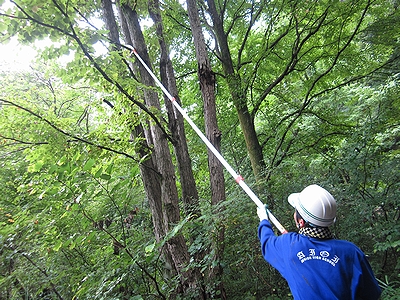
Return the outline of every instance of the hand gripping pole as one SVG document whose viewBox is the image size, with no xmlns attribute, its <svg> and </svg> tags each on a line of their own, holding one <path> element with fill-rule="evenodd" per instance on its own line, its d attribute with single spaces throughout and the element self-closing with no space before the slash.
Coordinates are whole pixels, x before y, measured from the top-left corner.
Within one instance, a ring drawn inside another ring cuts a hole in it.
<svg viewBox="0 0 400 300">
<path fill-rule="evenodd" d="M 207 138 L 190 118 L 187 114 L 177 102 L 175 98 L 168 91 L 158 79 L 147 65 L 143 60 L 138 53 L 135 48 L 130 45 L 125 45 L 126 48 L 130 49 L 143 66 L 151 76 L 164 93 L 193 129 L 201 139 L 227 170 L 247 194 L 259 208 L 264 208 L 265 206 L 249 187 L 247 185 L 239 174 L 237 174 Z M 287 231 L 279 222 L 267 208 L 267 213 L 270 220 L 277 228 L 282 234 L 287 233 Z"/>
</svg>

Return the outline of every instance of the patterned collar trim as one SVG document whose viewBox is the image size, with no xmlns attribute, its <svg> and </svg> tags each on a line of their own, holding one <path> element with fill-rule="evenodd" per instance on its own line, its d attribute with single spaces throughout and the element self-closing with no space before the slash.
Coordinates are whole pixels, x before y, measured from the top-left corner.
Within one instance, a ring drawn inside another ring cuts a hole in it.
<svg viewBox="0 0 400 300">
<path fill-rule="evenodd" d="M 304 228 L 300 228 L 299 233 L 303 235 L 315 238 L 324 239 L 333 239 L 334 237 L 329 228 L 325 227 L 302 227 Z"/>
</svg>

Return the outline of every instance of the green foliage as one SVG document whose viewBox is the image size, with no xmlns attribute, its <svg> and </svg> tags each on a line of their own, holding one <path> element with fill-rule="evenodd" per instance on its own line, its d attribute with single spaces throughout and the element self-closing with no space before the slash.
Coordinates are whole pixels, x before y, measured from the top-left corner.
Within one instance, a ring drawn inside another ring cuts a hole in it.
<svg viewBox="0 0 400 300">
<path fill-rule="evenodd" d="M 155 241 L 150 212 L 142 184 L 138 164 L 147 158 L 136 153 L 141 141 L 130 138 L 133 127 L 148 122 L 148 116 L 131 101 L 143 102 L 144 87 L 129 72 L 123 59 L 132 64 L 135 60 L 125 51 L 96 54 L 99 42 L 108 46 L 105 28 L 97 30 L 91 25 L 99 16 L 98 2 L 59 2 L 22 1 L 19 8 L 14 7 L 1 15 L 0 29 L 4 37 L 17 35 L 21 42 L 28 44 L 48 37 L 57 43 L 40 52 L 46 62 L 25 73 L 1 73 L 0 108 L 0 260 L 0 299 L 154 299 L 173 296 L 180 281 L 160 254 L 170 239 L 182 233 L 187 241 L 191 262 L 183 271 L 196 270 L 203 274 L 206 291 L 214 297 L 216 282 L 206 276 L 211 268 L 222 265 L 222 278 L 229 299 L 291 299 L 290 291 L 281 276 L 262 259 L 256 234 L 257 220 L 254 203 L 227 177 L 227 201 L 218 207 L 211 207 L 206 148 L 188 127 L 187 136 L 200 199 L 202 217 L 185 216 L 161 242 Z M 367 1 L 332 1 L 276 2 L 238 3 L 229 0 L 223 15 L 236 71 L 242 84 L 268 168 L 263 181 L 253 187 L 287 229 L 293 230 L 291 207 L 287 203 L 287 195 L 315 182 L 328 188 L 339 202 L 339 215 L 334 230 L 337 237 L 353 241 L 367 254 L 383 289 L 383 299 L 396 299 L 399 295 L 400 246 L 399 137 L 398 26 L 383 26 L 388 22 L 395 23 L 400 14 L 386 2 L 378 1 L 369 6 Z M 197 67 L 185 10 L 177 1 L 164 1 L 162 5 L 162 14 L 183 104 L 200 128 L 204 126 L 202 102 L 195 73 Z M 249 183 L 254 183 L 246 148 L 226 81 L 222 76 L 219 52 L 210 58 L 217 77 L 218 122 L 222 133 L 222 153 Z M 154 62 L 160 56 L 152 25 L 144 29 Z M 223 257 L 215 260 L 216 231 L 225 228 Z M 70 61 L 66 65 L 54 64 L 50 60 L 69 54 Z M 147 4 L 141 1 L 137 7 L 145 20 Z M 216 48 L 211 33 L 207 39 L 211 50 Z M 113 109 L 105 104 L 104 99 L 113 104 Z M 364 8 L 367 16 L 360 22 Z M 164 112 L 152 111 L 158 117 Z"/>
<path fill-rule="evenodd" d="M 14 94 L 14 102 L 2 102 L 1 126 L 2 146 L 2 183 L 1 188 L 4 196 L 1 203 L 1 251 L 4 262 L 1 272 L 2 276 L 1 287 L 2 298 L 16 298 L 22 293 L 34 298 L 59 293 L 68 298 L 94 294 L 99 300 L 113 295 L 130 293 L 134 290 L 125 288 L 137 282 L 136 275 L 144 271 L 134 267 L 135 260 L 147 262 L 139 255 L 144 253 L 143 238 L 152 233 L 137 166 L 132 166 L 122 155 L 111 157 L 97 146 L 80 143 L 78 139 L 85 135 L 93 141 L 97 139 L 96 129 L 104 147 L 106 131 L 115 135 L 118 131 L 110 131 L 98 123 L 100 115 L 103 120 L 107 117 L 104 110 L 97 110 L 98 106 L 92 102 L 90 89 L 84 94 L 75 92 L 75 87 L 69 90 L 52 79 L 44 80 L 48 85 L 42 85 L 31 78 L 22 76 L 31 87 L 18 90 L 22 85 L 2 96 L 7 99 Z M 119 150 L 128 148 L 128 142 L 121 141 Z M 19 82 L 12 78 L 3 76 L 4 82 Z M 138 282 L 136 290 L 144 289 Z M 48 93 L 50 84 L 52 93 Z M 70 133 L 69 137 L 62 133 Z M 75 101 L 73 106 L 68 103 Z M 4 92 L 9 88 L 8 83 Z"/>
<path fill-rule="evenodd" d="M 382 288 L 383 292 L 382 293 L 382 299 L 397 299 L 400 293 L 400 282 L 397 280 L 389 281 L 388 276 L 385 276 L 384 280 L 379 280 L 378 278 L 379 283 Z"/>
</svg>

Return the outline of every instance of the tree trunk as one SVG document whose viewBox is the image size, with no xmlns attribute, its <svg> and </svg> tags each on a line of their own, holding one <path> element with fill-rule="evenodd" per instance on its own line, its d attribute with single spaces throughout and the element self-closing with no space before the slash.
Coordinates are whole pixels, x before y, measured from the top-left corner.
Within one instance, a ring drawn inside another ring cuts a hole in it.
<svg viewBox="0 0 400 300">
<path fill-rule="evenodd" d="M 161 242 L 166 235 L 168 228 L 163 212 L 161 185 L 161 174 L 159 173 L 156 165 L 157 159 L 153 153 L 149 153 L 151 148 L 148 143 L 149 139 L 143 139 L 146 137 L 146 133 L 142 125 L 138 124 L 132 131 L 132 137 L 136 139 L 142 139 L 143 140 L 142 144 L 138 149 L 140 157 L 147 157 L 149 158 L 139 164 L 140 172 L 150 209 L 152 212 L 152 219 L 154 235 L 157 242 Z M 110 0 L 102 0 L 103 20 L 104 20 L 109 31 L 109 38 L 117 44 L 112 49 L 117 49 L 120 42 L 118 30 L 114 14 Z M 166 265 L 165 269 L 169 279 L 177 275 L 177 270 L 173 267 L 174 263 L 171 255 L 168 251 L 164 251 L 163 255 Z M 128 26 L 119 6 L 118 9 L 122 31 L 128 44 L 131 44 L 131 39 Z"/>
<path fill-rule="evenodd" d="M 119 42 L 119 35 L 118 26 L 115 20 L 115 14 L 114 16 L 112 1 L 110 0 L 101 0 L 102 16 L 105 23 L 105 25 L 108 31 L 108 38 L 114 43 L 116 43 L 112 45 L 112 50 L 115 50 L 120 49 Z"/>
<path fill-rule="evenodd" d="M 184 127 L 184 119 L 180 112 L 176 110 L 174 106 L 168 97 L 164 95 L 164 100 L 168 115 L 168 124 L 173 140 L 173 144 L 178 165 L 178 170 L 180 175 L 180 179 L 183 203 L 186 214 L 190 215 L 194 218 L 199 218 L 201 214 L 199 203 L 199 199 L 194 177 L 191 160 L 189 154 Z M 169 52 L 167 44 L 164 38 L 164 33 L 162 19 L 158 0 L 149 0 L 148 10 L 151 17 L 155 24 L 156 29 L 156 33 L 159 43 L 161 55 L 160 56 L 160 72 L 161 82 L 175 99 L 179 105 L 181 105 L 179 97 L 172 63 L 169 57 Z M 193 242 L 202 232 L 196 227 L 190 227 L 190 241 Z M 193 258 L 199 263 L 204 259 L 204 249 L 200 249 L 195 253 Z M 201 289 L 198 290 L 199 299 L 205 295 L 205 289 L 202 283 Z M 193 269 L 196 274 L 197 278 L 202 278 L 199 268 Z"/>
<path fill-rule="evenodd" d="M 207 0 L 208 7 L 213 25 L 213 30 L 215 34 L 219 48 L 221 61 L 233 102 L 237 111 L 239 120 L 246 144 L 250 159 L 253 172 L 257 181 L 261 181 L 265 168 L 266 168 L 261 145 L 260 145 L 255 128 L 253 118 L 250 113 L 247 105 L 246 94 L 242 86 L 240 75 L 234 71 L 233 63 L 228 44 L 227 37 L 223 27 L 223 21 L 221 15 L 218 14 L 214 0 Z"/>
<path fill-rule="evenodd" d="M 167 140 L 161 129 L 156 125 L 150 124 L 149 131 L 146 135 L 146 139 L 148 144 L 153 146 L 153 154 L 156 159 L 157 164 L 155 166 L 160 175 L 161 193 L 161 199 L 163 207 L 163 214 L 165 227 L 165 232 L 170 232 L 176 224 L 180 223 L 180 215 L 178 193 L 175 178 L 175 172 Z M 169 253 L 173 261 L 173 266 L 180 275 L 182 288 L 186 292 L 193 290 L 198 290 L 198 282 L 200 281 L 192 270 L 185 270 L 185 267 L 190 263 L 190 258 L 185 240 L 182 234 L 178 233 L 167 241 L 166 245 Z M 137 51 L 149 68 L 151 68 L 150 61 L 145 42 L 139 23 L 137 13 L 130 6 L 123 4 L 122 11 L 128 26 L 130 37 Z M 144 89 L 144 98 L 147 106 L 161 112 L 161 108 L 157 93 L 152 88 Z M 138 68 L 140 74 L 141 82 L 146 86 L 151 87 L 155 86 L 153 79 L 144 67 L 139 63 Z"/>
<path fill-rule="evenodd" d="M 198 74 L 203 101 L 204 109 L 205 126 L 206 136 L 216 149 L 220 152 L 221 133 L 218 127 L 216 113 L 215 90 L 215 75 L 212 71 L 208 56 L 205 42 L 201 27 L 199 15 L 195 0 L 187 0 L 187 7 L 189 19 L 194 41 L 198 66 Z M 210 150 L 208 150 L 208 162 L 210 175 L 211 195 L 211 201 L 212 205 L 216 205 L 222 202 L 226 199 L 225 190 L 225 185 L 222 165 Z M 222 299 L 226 299 L 226 295 L 223 283 L 221 277 L 222 277 L 223 269 L 220 264 L 224 250 L 223 246 L 225 230 L 223 223 L 216 220 L 216 239 L 214 245 L 215 255 L 214 260 L 218 263 L 215 267 L 211 269 L 210 276 L 210 281 L 217 285 L 215 287 L 217 293 Z"/>
<path fill-rule="evenodd" d="M 192 169 L 192 165 L 186 140 L 183 116 L 177 111 L 168 98 L 164 96 L 166 106 L 168 115 L 168 124 L 174 142 L 173 144 L 178 164 L 182 193 L 182 199 L 184 204 L 185 210 L 187 214 L 192 214 L 197 217 L 200 217 L 201 213 L 199 207 L 199 198 Z M 160 73 L 161 81 L 170 93 L 176 99 L 177 103 L 181 104 L 178 94 L 174 72 L 171 61 L 169 57 L 169 50 L 164 38 L 163 25 L 158 0 L 149 0 L 149 13 L 156 26 L 156 32 L 160 47 L 161 54 L 160 63 Z"/>
</svg>

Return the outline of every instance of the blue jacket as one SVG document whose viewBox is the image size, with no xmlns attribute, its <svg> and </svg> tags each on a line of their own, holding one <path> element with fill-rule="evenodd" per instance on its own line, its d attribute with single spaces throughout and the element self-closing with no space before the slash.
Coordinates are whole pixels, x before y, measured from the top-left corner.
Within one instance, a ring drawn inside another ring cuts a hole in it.
<svg viewBox="0 0 400 300">
<path fill-rule="evenodd" d="M 353 299 L 362 299 L 375 300 L 380 298 L 381 290 L 375 278 L 372 270 L 363 252 L 354 244 L 344 240 L 311 238 L 297 233 L 288 233 L 276 237 L 269 221 L 264 220 L 259 223 L 258 234 L 261 244 L 262 254 L 266 261 L 276 268 L 287 281 L 295 300 L 305 299 L 309 300 L 338 299 L 342 300 Z"/>
</svg>

